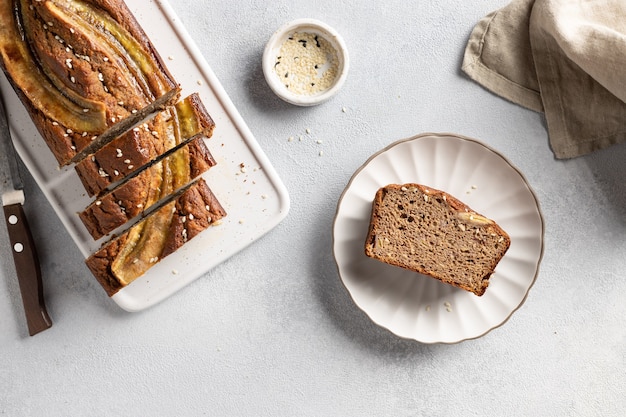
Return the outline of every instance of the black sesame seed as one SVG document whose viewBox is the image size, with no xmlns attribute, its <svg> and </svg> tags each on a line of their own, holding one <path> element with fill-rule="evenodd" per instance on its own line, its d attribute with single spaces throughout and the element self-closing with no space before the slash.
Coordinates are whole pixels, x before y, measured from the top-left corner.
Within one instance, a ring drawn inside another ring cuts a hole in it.
<svg viewBox="0 0 626 417">
<path fill-rule="evenodd" d="M 315 42 L 316 40 L 316 45 L 318 48 L 321 47 L 317 34 L 314 38 Z"/>
</svg>

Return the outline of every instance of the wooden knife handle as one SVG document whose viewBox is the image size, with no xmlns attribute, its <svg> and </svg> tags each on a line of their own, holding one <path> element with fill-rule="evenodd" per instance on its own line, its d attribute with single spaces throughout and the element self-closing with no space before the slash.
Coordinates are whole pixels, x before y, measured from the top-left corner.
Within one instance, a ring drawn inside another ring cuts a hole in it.
<svg viewBox="0 0 626 417">
<path fill-rule="evenodd" d="M 9 205 L 3 207 L 14 261 L 28 326 L 29 334 L 32 336 L 51 327 L 52 323 L 45 306 L 40 266 L 35 247 L 22 205 L 18 203 Z"/>
</svg>

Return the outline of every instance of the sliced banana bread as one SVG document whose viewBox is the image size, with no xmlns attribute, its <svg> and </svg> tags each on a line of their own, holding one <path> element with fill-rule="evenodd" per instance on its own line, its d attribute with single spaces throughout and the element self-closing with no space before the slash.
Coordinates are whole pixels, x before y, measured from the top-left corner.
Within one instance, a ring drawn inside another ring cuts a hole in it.
<svg viewBox="0 0 626 417">
<path fill-rule="evenodd" d="M 174 199 L 132 226 L 119 236 L 107 242 L 86 260 L 87 266 L 106 291 L 111 296 L 144 274 L 154 265 L 226 215 L 225 211 L 202 177 L 186 189 Z"/>
<path fill-rule="evenodd" d="M 175 104 L 162 111 L 149 120 L 119 136 L 96 152 L 75 165 L 75 169 L 89 196 L 99 195 L 108 187 L 141 170 L 168 151 L 189 140 L 200 133 L 211 138 L 215 126 L 214 122 L 196 92 Z"/>
<path fill-rule="evenodd" d="M 98 148 L 147 115 L 176 101 L 181 90 L 123 0 L 63 0 L 33 1 L 21 0 L 16 1 L 3 1 L 0 7 L 0 64 L 38 129 L 60 165 L 76 162 L 92 150 Z"/>
<path fill-rule="evenodd" d="M 365 254 L 374 259 L 433 277 L 447 283 L 471 292 L 479 296 L 483 295 L 489 284 L 489 280 L 499 262 L 509 248 L 511 241 L 507 233 L 495 222 L 477 213 L 465 204 L 449 194 L 423 185 L 410 183 L 401 185 L 391 184 L 381 188 L 377 192 L 373 202 L 369 230 L 365 244 Z"/>
<path fill-rule="evenodd" d="M 92 237 L 96 240 L 109 233 L 136 217 L 143 214 L 163 198 L 183 187 L 217 163 L 206 146 L 204 136 L 197 137 L 176 150 L 171 154 L 125 181 L 111 191 L 98 198 L 79 214 L 80 218 Z"/>
</svg>

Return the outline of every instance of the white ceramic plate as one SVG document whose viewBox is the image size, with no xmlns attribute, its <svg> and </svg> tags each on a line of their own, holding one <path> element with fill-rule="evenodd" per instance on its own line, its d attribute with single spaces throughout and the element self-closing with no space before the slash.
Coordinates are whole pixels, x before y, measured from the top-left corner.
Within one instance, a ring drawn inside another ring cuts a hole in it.
<svg viewBox="0 0 626 417">
<path fill-rule="evenodd" d="M 119 306 L 128 311 L 142 310 L 162 300 L 206 273 L 212 268 L 255 241 L 278 224 L 288 214 L 289 198 L 285 188 L 269 161 L 198 49 L 166 0 L 126 0 L 127 4 L 152 41 L 168 67 L 183 89 L 181 97 L 197 91 L 216 124 L 213 137 L 207 141 L 208 147 L 218 163 L 203 176 L 228 213 L 220 225 L 208 229 L 153 267 L 144 275 L 111 297 Z M 13 138 L 17 151 L 82 253 L 86 258 L 103 243 L 104 239 L 93 241 L 76 214 L 87 206 L 90 201 L 72 167 L 58 169 L 58 164 L 36 130 L 24 108 L 4 76 L 0 73 L 0 82 L 10 121 Z M 85 266 L 85 279 L 95 279 Z"/>
<path fill-rule="evenodd" d="M 536 197 L 522 174 L 497 152 L 472 139 L 449 134 L 424 134 L 392 144 L 374 155 L 354 174 L 339 201 L 333 229 L 333 250 L 341 279 L 355 302 L 374 322 L 399 336 L 427 343 L 453 343 L 482 336 L 492 329 L 503 324 L 522 304 L 535 280 L 543 252 L 543 221 Z M 364 245 L 368 229 L 373 198 L 379 188 L 391 183 L 401 184 L 411 182 L 421 183 L 447 192 L 463 201 L 476 211 L 497 221 L 511 237 L 511 246 L 498 265 L 485 294 L 481 297 L 443 283 L 437 280 L 368 258 L 364 253 Z"/>
</svg>

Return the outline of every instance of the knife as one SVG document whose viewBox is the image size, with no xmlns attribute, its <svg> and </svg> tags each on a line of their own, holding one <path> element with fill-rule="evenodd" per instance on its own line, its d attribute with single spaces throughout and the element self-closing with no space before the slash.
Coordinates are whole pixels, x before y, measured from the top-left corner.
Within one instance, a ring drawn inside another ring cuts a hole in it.
<svg viewBox="0 0 626 417">
<path fill-rule="evenodd" d="M 12 252 L 30 336 L 34 335 L 51 327 L 52 323 L 45 306 L 41 273 L 39 262 L 23 207 L 25 201 L 22 181 L 19 170 L 17 157 L 10 134 L 6 111 L 3 101 L 0 96 L 0 142 L 3 143 L 8 160 L 13 187 L 14 188 L 2 194 L 2 203 Z"/>
</svg>

